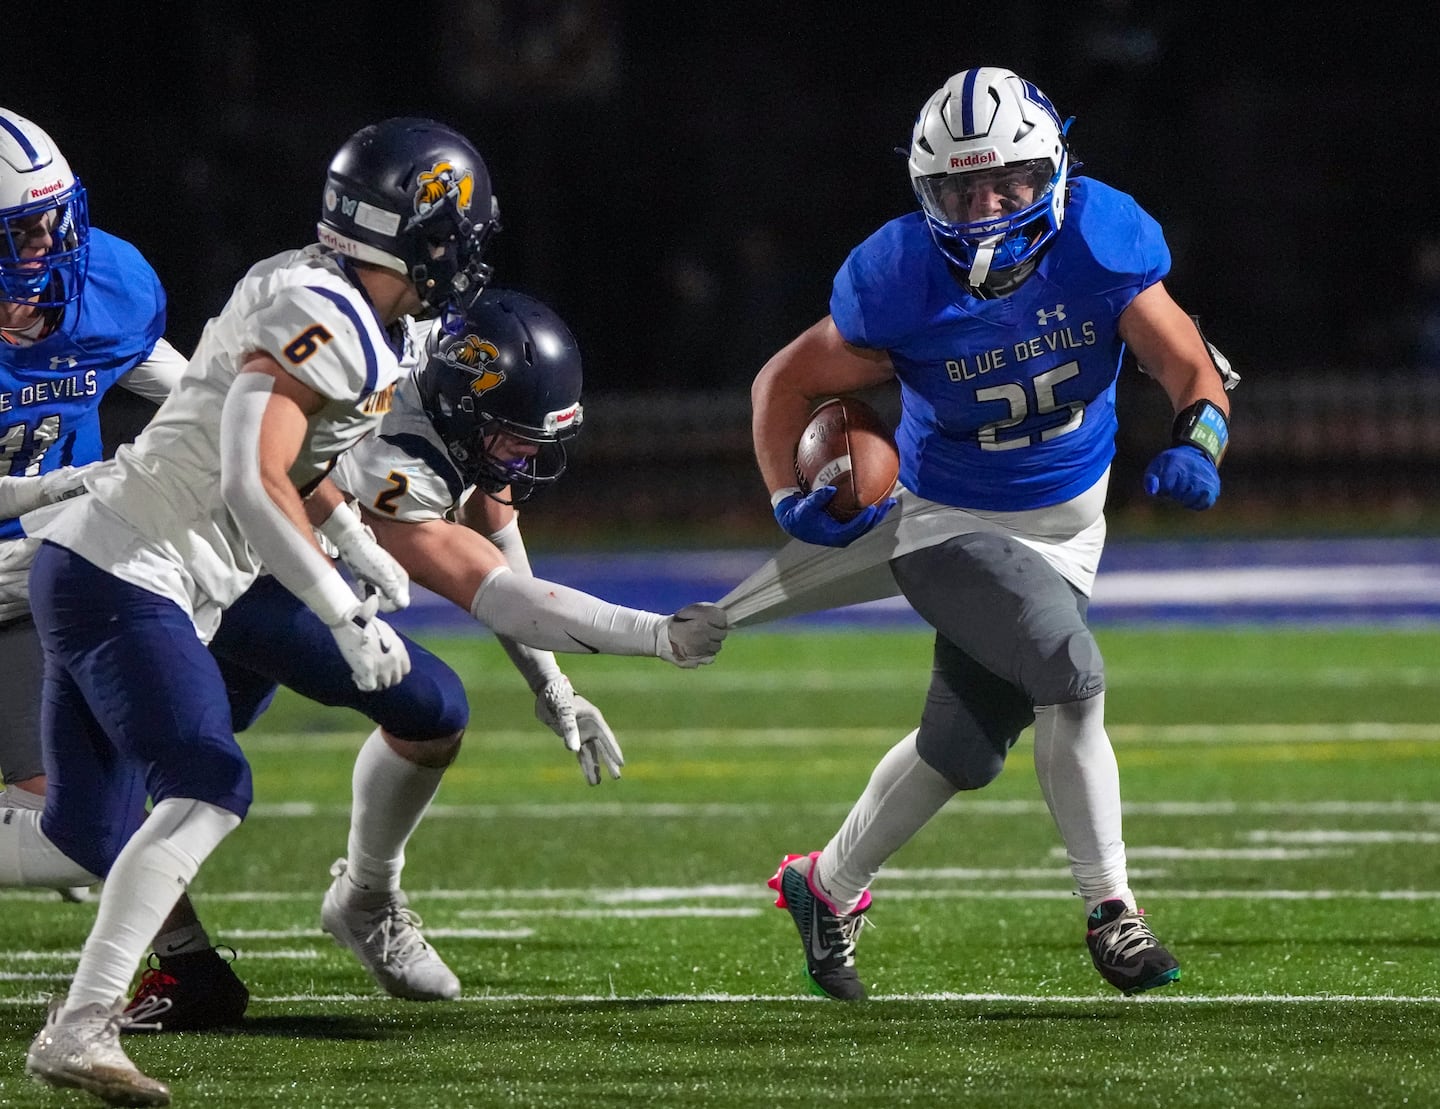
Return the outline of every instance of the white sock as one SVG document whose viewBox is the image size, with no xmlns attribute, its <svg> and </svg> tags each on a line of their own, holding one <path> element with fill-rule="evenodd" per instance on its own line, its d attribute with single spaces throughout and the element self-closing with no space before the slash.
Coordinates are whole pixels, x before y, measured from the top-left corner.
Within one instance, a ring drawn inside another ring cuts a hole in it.
<svg viewBox="0 0 1440 1109">
<path fill-rule="evenodd" d="M 902 739 L 879 761 L 863 793 L 819 858 L 816 875 L 822 888 L 834 899 L 837 909 L 848 912 L 856 906 L 886 860 L 918 832 L 957 791 L 951 783 L 921 759 L 916 746 L 917 729 Z"/>
<path fill-rule="evenodd" d="M 0 887 L 24 886 L 59 889 L 93 884 L 101 879 L 69 858 L 45 835 L 40 826 L 41 812 L 27 807 L 0 807 Z M 20 792 L 12 789 L 5 792 L 7 796 Z"/>
<path fill-rule="evenodd" d="M 347 874 L 353 885 L 368 891 L 398 891 L 405 860 L 404 848 L 438 790 L 445 770 L 417 765 L 393 752 L 377 727 L 367 739 L 357 757 L 352 778 L 352 813 L 347 852 Z"/>
<path fill-rule="evenodd" d="M 85 943 L 65 1006 L 66 1013 L 93 1003 L 108 1007 L 125 994 L 159 927 L 193 878 L 201 863 L 240 821 L 239 816 L 211 804 L 192 799 L 176 798 L 160 802 L 118 855 L 102 891 L 96 921 Z"/>
<path fill-rule="evenodd" d="M 1071 871 L 1088 913 L 1103 900 L 1120 898 L 1133 908 L 1135 899 L 1128 885 L 1127 863 L 1121 829 L 1121 805 L 1118 766 L 1104 724 L 1104 692 L 1086 700 L 1036 708 L 1034 762 L 1041 790 L 1064 843 Z"/>
<path fill-rule="evenodd" d="M 197 922 L 172 929 L 156 936 L 153 943 L 153 948 L 156 953 L 164 957 L 195 953 L 208 950 L 213 946 L 202 924 Z"/>
</svg>

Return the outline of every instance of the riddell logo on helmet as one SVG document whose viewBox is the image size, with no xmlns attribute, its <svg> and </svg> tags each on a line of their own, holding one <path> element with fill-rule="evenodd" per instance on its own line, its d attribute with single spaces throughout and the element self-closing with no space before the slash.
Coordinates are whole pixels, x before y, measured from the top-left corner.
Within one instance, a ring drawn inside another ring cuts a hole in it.
<svg viewBox="0 0 1440 1109">
<path fill-rule="evenodd" d="M 976 168 L 996 163 L 1000 160 L 997 152 L 992 150 L 960 155 L 951 155 L 949 159 L 949 166 L 950 170 Z"/>
<path fill-rule="evenodd" d="M 58 180 L 51 184 L 41 187 L 30 189 L 30 199 L 37 199 L 52 194 L 65 188 L 65 182 L 62 180 Z"/>
</svg>

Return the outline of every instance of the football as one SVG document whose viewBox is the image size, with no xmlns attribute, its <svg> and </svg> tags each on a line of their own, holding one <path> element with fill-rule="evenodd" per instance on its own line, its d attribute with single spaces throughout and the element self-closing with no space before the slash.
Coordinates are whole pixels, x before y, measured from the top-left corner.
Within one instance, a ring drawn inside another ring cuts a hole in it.
<svg viewBox="0 0 1440 1109">
<path fill-rule="evenodd" d="M 804 493 L 831 484 L 837 492 L 827 507 L 829 514 L 843 523 L 890 495 L 898 478 L 899 458 L 892 436 L 874 409 L 855 397 L 839 397 L 824 402 L 812 414 L 796 449 L 795 468 L 798 484 Z"/>
</svg>

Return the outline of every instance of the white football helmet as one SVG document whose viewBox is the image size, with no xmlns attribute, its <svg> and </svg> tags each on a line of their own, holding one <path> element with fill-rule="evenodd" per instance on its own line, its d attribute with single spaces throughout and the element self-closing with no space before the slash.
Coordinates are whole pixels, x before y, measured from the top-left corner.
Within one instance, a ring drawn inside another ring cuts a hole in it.
<svg viewBox="0 0 1440 1109">
<path fill-rule="evenodd" d="M 1010 290 L 1031 272 L 1041 250 L 1054 236 L 1063 222 L 1069 160 L 1062 121 L 1044 92 L 1006 68 L 981 67 L 956 73 L 924 105 L 914 125 L 909 161 L 911 181 L 937 247 L 963 272 L 972 288 L 1002 293 Z M 1000 197 L 990 210 L 981 212 L 972 201 L 983 183 L 986 194 Z"/>
<path fill-rule="evenodd" d="M 57 309 L 80 298 L 88 265 L 90 230 L 85 190 L 48 134 L 33 122 L 12 111 L 0 107 L 0 301 L 29 303 L 43 309 Z M 33 253 L 33 244 L 48 232 L 50 244 L 43 253 Z"/>
</svg>

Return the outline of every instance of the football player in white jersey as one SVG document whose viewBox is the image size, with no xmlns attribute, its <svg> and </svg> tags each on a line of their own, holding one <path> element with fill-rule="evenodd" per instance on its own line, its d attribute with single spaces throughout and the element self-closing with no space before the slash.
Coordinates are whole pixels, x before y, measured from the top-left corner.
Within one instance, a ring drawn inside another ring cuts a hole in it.
<svg viewBox="0 0 1440 1109">
<path fill-rule="evenodd" d="M 32 606 L 46 657 L 43 727 L 50 787 L 41 821 L 14 823 L 2 854 L 12 859 L 8 881 L 74 884 L 105 875 L 97 919 L 66 998 L 57 1001 L 27 1054 L 26 1070 L 52 1085 L 80 1087 L 114 1103 L 168 1105 L 169 1089 L 133 1067 L 120 1043 L 124 994 L 157 928 L 207 856 L 244 817 L 252 797 L 249 766 L 235 741 L 223 678 L 206 645 L 227 606 L 247 590 L 263 566 L 326 625 L 361 690 L 380 690 L 401 680 L 411 665 L 403 644 L 377 614 L 382 595 L 359 599 L 315 541 L 302 499 L 338 455 L 379 423 L 402 371 L 398 360 L 405 314 L 444 314 L 484 283 L 483 252 L 495 224 L 488 171 L 472 144 L 450 128 L 425 120 L 388 120 L 357 132 L 336 154 L 327 177 L 319 243 L 254 265 L 207 328 L 181 382 L 134 445 L 121 448 L 113 465 L 86 481 L 89 492 L 27 530 L 44 540 L 31 575 Z M 147 793 L 154 808 L 140 824 Z M 68 867 L 75 880 L 52 881 Z"/>
<path fill-rule="evenodd" d="M 305 500 L 338 455 L 362 439 L 387 411 L 401 371 L 407 313 L 456 320 L 489 276 L 482 255 L 496 224 L 487 170 L 475 149 L 455 131 L 427 120 L 399 119 L 364 128 L 336 153 L 327 176 L 318 245 L 260 262 L 242 279 L 223 312 L 210 323 L 180 384 L 133 447 L 122 449 L 113 467 L 86 480 L 89 494 L 26 526 L 44 541 L 31 577 L 32 601 L 46 657 L 45 743 L 50 789 L 43 818 L 0 825 L 0 884 L 59 885 L 107 877 L 94 927 L 66 999 L 57 1000 L 27 1056 L 27 1071 L 52 1085 L 81 1088 L 115 1104 L 168 1105 L 169 1088 L 138 1071 L 119 1045 L 119 1029 L 144 1021 L 149 1005 L 125 1012 L 123 993 L 157 928 L 210 852 L 243 818 L 251 799 L 250 769 L 234 738 L 231 704 L 219 664 L 206 647 L 224 612 L 266 570 L 322 624 L 360 692 L 381 692 L 403 681 L 412 664 L 404 641 L 377 616 L 409 601 L 406 573 L 374 544 L 359 540 L 347 508 Z M 557 588 L 508 588 L 489 575 L 475 608 L 496 630 L 549 647 L 539 626 L 562 628 L 568 649 L 659 655 L 685 667 L 711 661 L 725 633 L 725 620 L 712 605 L 616 624 L 614 606 L 573 604 L 558 612 L 544 606 Z M 317 514 L 366 588 L 360 600 L 315 542 L 309 511 Z M 326 927 L 362 913 L 333 887 L 326 900 Z M 410 831 L 387 810 L 381 839 L 392 850 Z M 405 783 L 382 799 L 423 812 Z M 391 768 L 383 736 L 375 754 Z M 141 824 L 147 794 L 154 806 Z"/>
</svg>

